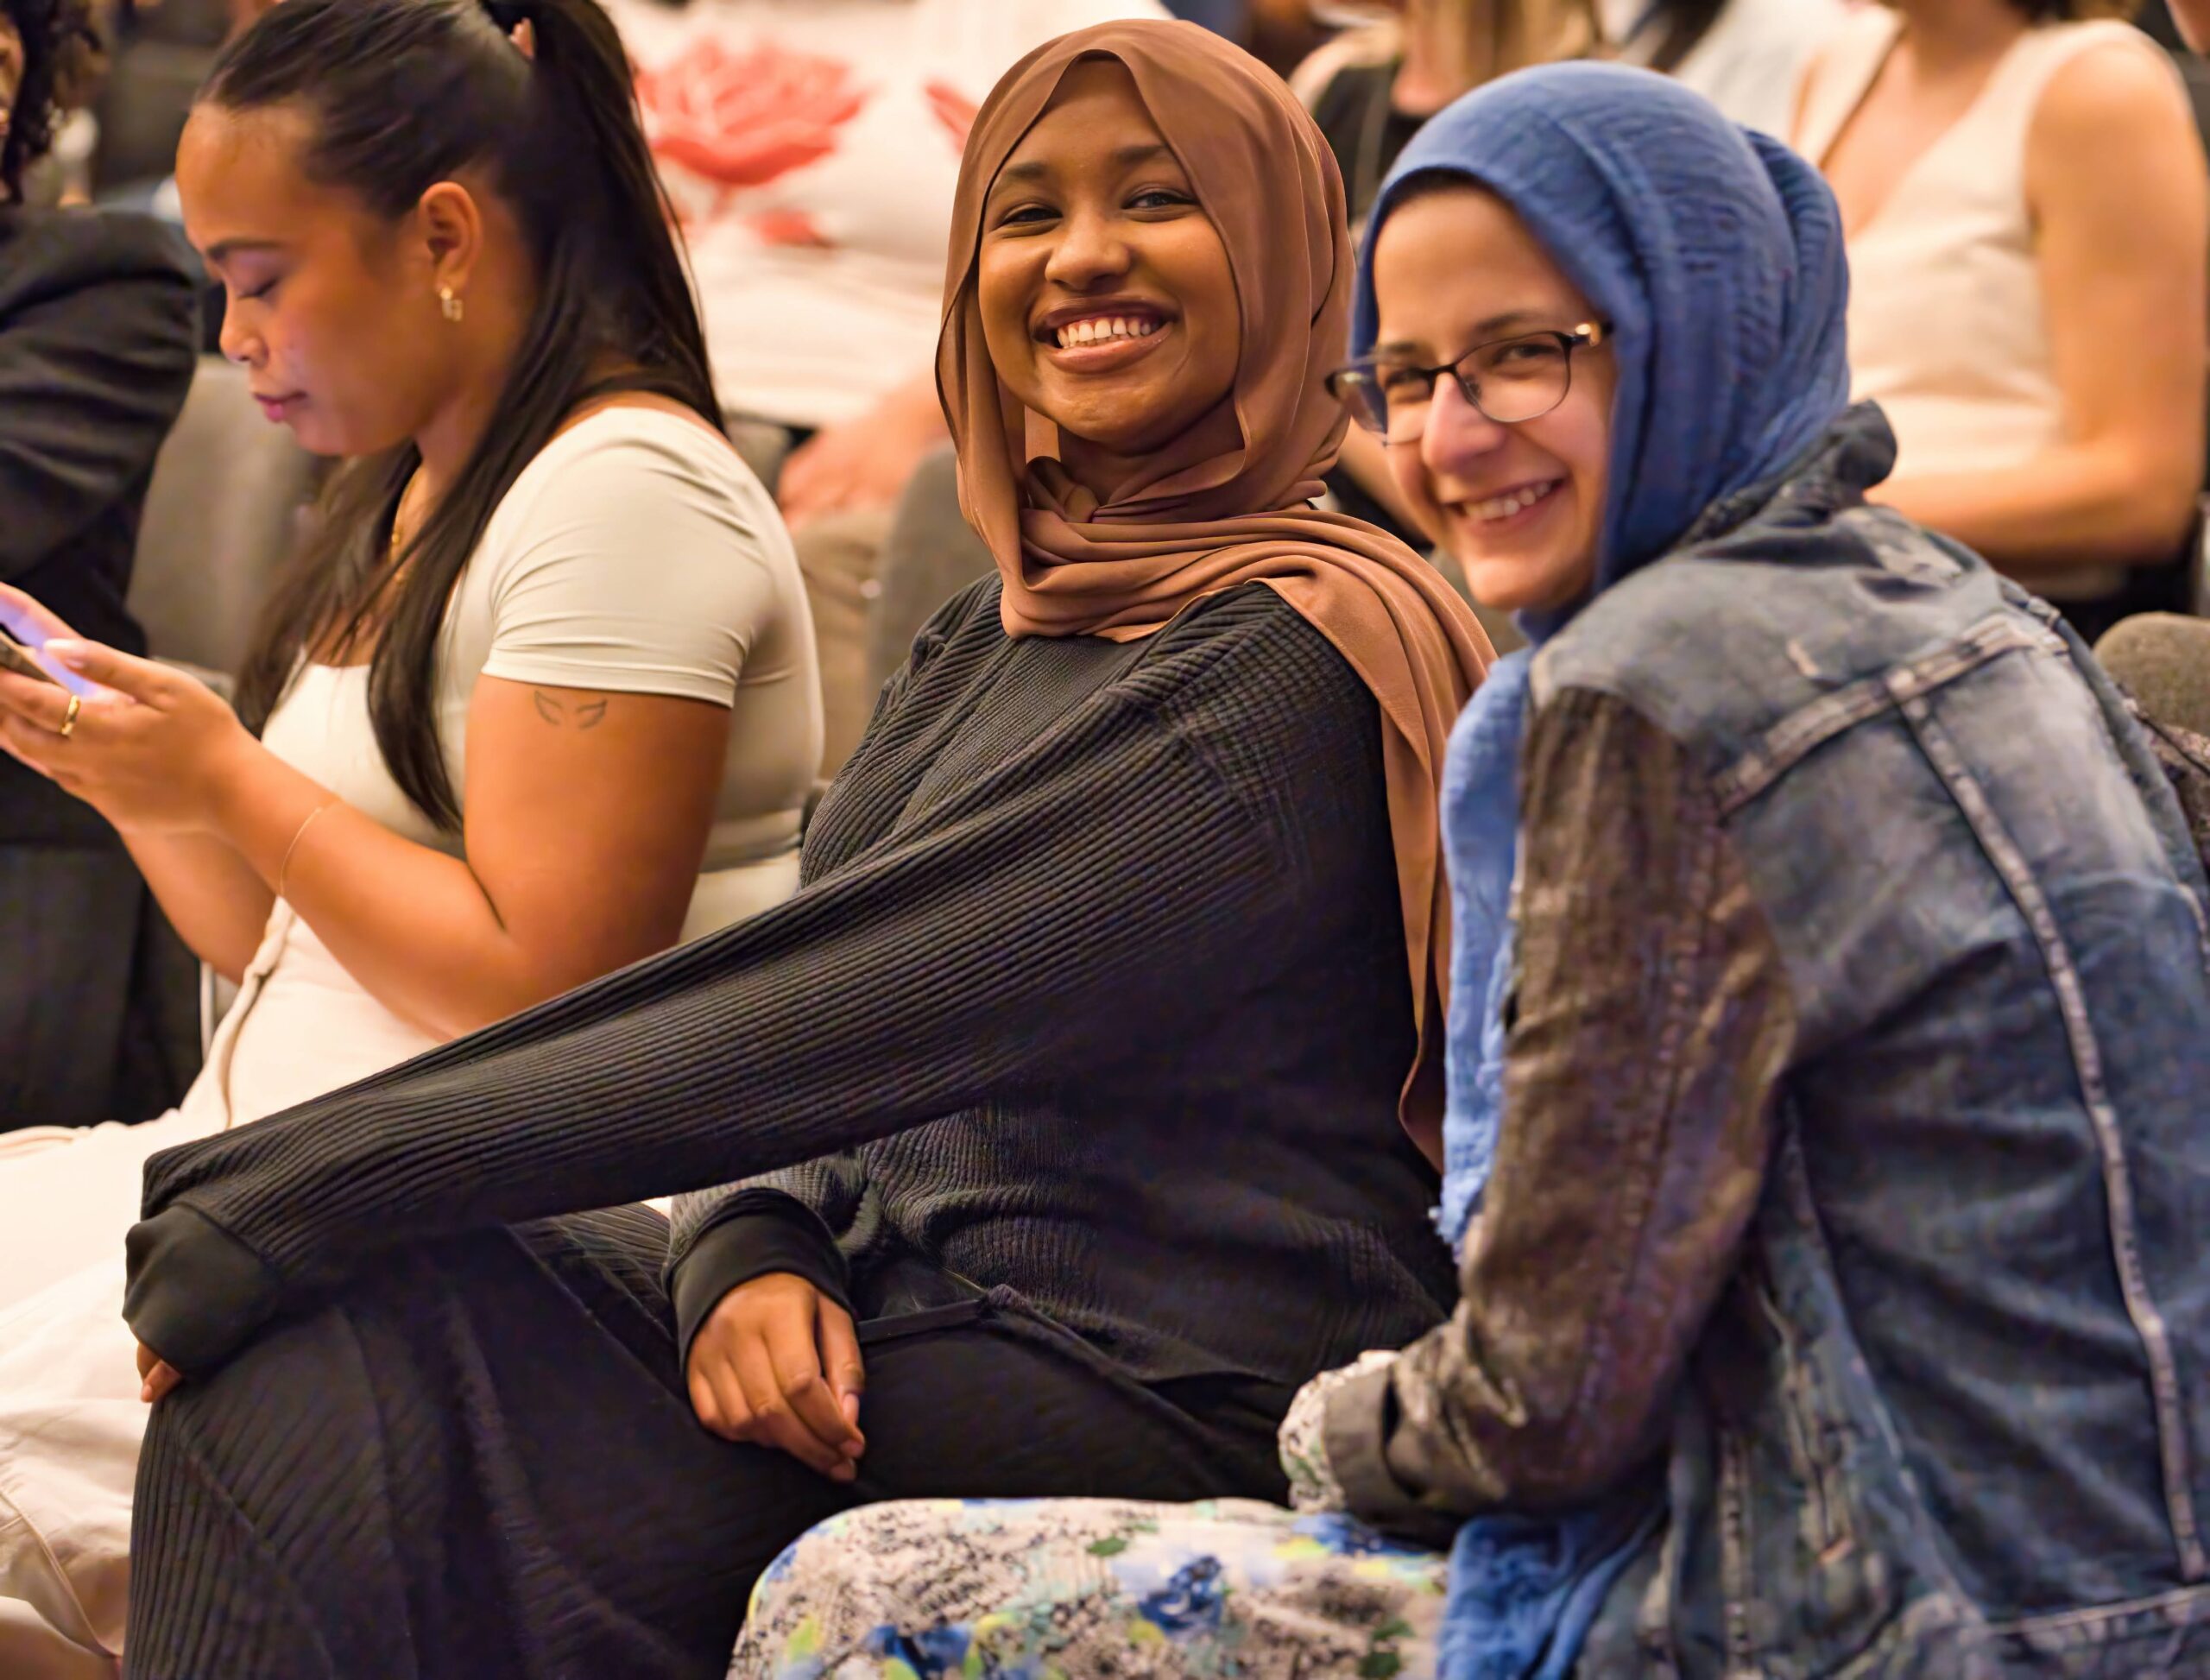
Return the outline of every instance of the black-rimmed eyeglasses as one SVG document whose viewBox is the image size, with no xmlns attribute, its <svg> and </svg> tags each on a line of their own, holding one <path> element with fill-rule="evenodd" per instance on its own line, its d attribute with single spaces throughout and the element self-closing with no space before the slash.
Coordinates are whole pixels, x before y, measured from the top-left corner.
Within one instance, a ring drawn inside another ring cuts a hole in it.
<svg viewBox="0 0 2210 1680">
<path fill-rule="evenodd" d="M 1438 379 L 1451 375 L 1469 404 L 1494 423 L 1510 425 L 1534 420 L 1557 408 L 1570 391 L 1574 351 L 1596 348 L 1610 337 L 1610 324 L 1589 322 L 1568 330 L 1522 334 L 1476 345 L 1452 363 L 1422 369 L 1385 357 L 1365 357 L 1329 375 L 1326 387 L 1360 425 L 1393 443 L 1411 443 L 1422 436 Z"/>
</svg>

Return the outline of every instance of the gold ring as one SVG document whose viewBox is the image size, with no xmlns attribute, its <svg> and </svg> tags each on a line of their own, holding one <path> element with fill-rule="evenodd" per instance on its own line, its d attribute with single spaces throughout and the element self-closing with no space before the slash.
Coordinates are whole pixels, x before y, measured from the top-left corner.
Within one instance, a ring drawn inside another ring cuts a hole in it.
<svg viewBox="0 0 2210 1680">
<path fill-rule="evenodd" d="M 76 726 L 82 707 L 81 697 L 73 693 L 69 698 L 64 718 L 58 732 L 62 739 L 66 740 L 72 736 Z"/>
</svg>

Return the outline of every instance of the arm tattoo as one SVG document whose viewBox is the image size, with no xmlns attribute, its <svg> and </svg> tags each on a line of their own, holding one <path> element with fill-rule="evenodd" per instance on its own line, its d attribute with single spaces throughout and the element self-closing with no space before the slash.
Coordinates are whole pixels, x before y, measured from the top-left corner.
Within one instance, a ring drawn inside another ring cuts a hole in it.
<svg viewBox="0 0 2210 1680">
<path fill-rule="evenodd" d="M 539 688 L 532 691 L 535 709 L 545 722 L 556 727 L 574 727 L 586 732 L 598 726 L 606 717 L 609 702 L 604 697 L 586 700 L 565 700 Z"/>
</svg>

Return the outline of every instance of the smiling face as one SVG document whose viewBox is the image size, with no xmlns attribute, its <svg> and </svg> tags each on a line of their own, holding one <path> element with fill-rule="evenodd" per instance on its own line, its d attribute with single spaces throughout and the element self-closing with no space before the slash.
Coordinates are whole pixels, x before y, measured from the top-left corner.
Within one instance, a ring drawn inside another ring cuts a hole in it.
<svg viewBox="0 0 2210 1680">
<path fill-rule="evenodd" d="M 394 224 L 377 218 L 352 193 L 310 180 L 300 165 L 313 136 L 309 117 L 289 106 L 235 114 L 206 104 L 195 109 L 179 148 L 178 180 L 187 234 L 226 289 L 222 351 L 248 369 L 251 390 L 270 419 L 287 424 L 307 449 L 326 456 L 378 453 L 411 439 L 451 395 L 455 377 L 452 341 L 436 299 L 435 249 L 426 241 L 410 237 L 413 218 Z"/>
<path fill-rule="evenodd" d="M 1608 345 L 1573 352 L 1569 391 L 1550 413 L 1510 426 L 1484 417 L 1450 378 L 1439 379 L 1419 438 L 1388 447 L 1394 474 L 1424 527 L 1462 564 L 1472 594 L 1484 605 L 1506 611 L 1563 607 L 1582 596 L 1594 577 L 1605 515 L 1615 364 Z M 1507 205 L 1491 193 L 1468 184 L 1419 194 L 1389 214 L 1374 249 L 1372 280 L 1380 316 L 1375 359 L 1429 367 L 1455 361 L 1476 346 L 1520 333 L 1570 331 L 1595 319 L 1592 305 L 1563 274 Z"/>
<path fill-rule="evenodd" d="M 1221 453 L 1242 442 L 1232 405 L 1242 340 L 1236 290 L 1225 246 L 1121 65 L 1103 60 L 1077 64 L 1062 80 L 1050 105 L 1001 167 L 985 205 L 976 285 L 986 344 L 998 376 L 1025 406 L 1058 424 L 1067 470 L 1102 495 L 1135 463 L 1199 426 L 1218 432 Z"/>
</svg>

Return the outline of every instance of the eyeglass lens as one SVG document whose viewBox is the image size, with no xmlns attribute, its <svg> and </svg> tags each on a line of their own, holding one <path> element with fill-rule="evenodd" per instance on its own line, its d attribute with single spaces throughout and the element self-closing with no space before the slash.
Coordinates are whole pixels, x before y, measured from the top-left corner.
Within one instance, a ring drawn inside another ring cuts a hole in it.
<svg viewBox="0 0 2210 1680">
<path fill-rule="evenodd" d="M 1511 339 L 1475 348 L 1454 365 L 1463 395 L 1481 413 L 1499 425 L 1528 421 L 1556 408 L 1569 392 L 1570 376 L 1569 351 L 1561 336 L 1545 334 Z M 1436 376 L 1430 370 L 1381 365 L 1357 384 L 1356 396 L 1364 410 L 1361 419 L 1392 441 L 1411 441 L 1422 434 L 1434 396 Z"/>
</svg>

